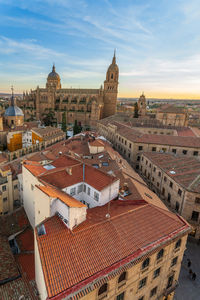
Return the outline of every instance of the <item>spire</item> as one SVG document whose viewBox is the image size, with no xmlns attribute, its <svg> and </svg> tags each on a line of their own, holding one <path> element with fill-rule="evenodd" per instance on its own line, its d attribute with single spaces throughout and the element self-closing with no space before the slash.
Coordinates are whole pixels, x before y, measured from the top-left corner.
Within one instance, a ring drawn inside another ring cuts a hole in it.
<svg viewBox="0 0 200 300">
<path fill-rule="evenodd" d="M 116 49 L 114 49 L 114 53 L 112 61 L 112 64 L 116 64 Z"/>
<path fill-rule="evenodd" d="M 52 72 L 55 72 L 55 63 L 53 63 Z"/>
<path fill-rule="evenodd" d="M 12 85 L 11 87 L 12 94 L 11 97 L 11 106 L 15 106 L 14 99 L 14 89 Z"/>
</svg>

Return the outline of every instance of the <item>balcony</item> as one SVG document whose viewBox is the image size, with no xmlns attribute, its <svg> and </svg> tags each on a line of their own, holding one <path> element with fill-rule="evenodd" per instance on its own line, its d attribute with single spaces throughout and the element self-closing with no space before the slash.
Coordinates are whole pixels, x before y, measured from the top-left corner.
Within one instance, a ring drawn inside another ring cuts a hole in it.
<svg viewBox="0 0 200 300">
<path fill-rule="evenodd" d="M 169 287 L 168 287 L 165 289 L 163 294 L 165 295 L 163 296 L 166 296 L 175 291 L 175 290 L 178 286 L 179 285 L 178 281 L 174 281 L 176 282 L 173 284 Z"/>
</svg>

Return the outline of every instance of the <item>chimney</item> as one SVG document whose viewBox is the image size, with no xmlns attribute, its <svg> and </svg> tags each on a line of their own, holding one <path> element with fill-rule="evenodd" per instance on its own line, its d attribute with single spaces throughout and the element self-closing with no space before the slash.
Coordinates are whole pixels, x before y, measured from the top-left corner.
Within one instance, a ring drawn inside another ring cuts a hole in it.
<svg viewBox="0 0 200 300">
<path fill-rule="evenodd" d="M 70 175 L 72 175 L 72 167 L 67 167 L 66 170 L 66 172 Z"/>
</svg>

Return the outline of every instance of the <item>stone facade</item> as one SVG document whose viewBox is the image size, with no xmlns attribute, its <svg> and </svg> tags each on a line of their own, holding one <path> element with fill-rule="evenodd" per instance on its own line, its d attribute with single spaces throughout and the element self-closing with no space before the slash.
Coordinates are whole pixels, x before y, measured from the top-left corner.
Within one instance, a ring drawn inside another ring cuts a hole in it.
<svg viewBox="0 0 200 300">
<path fill-rule="evenodd" d="M 127 159 L 131 163 L 134 168 L 138 169 L 139 167 L 140 155 L 144 152 L 150 151 L 157 152 L 167 152 L 171 153 L 182 154 L 186 156 L 193 156 L 199 159 L 200 155 L 200 138 L 196 137 L 189 137 L 177 136 L 175 129 L 161 128 L 151 128 L 153 127 L 145 128 L 133 127 L 113 120 L 109 120 L 109 117 L 107 120 L 105 119 L 98 122 L 97 126 L 99 134 L 103 136 L 111 142 L 115 149 Z"/>
<path fill-rule="evenodd" d="M 198 188 L 199 182 L 199 175 L 195 173 L 195 169 L 200 169 L 200 163 L 194 159 L 187 160 L 187 166 L 184 167 L 184 157 L 181 162 L 182 168 L 181 172 L 180 163 L 176 172 L 176 163 L 174 162 L 173 166 L 172 171 L 167 171 L 167 164 L 170 167 L 169 155 L 161 154 L 155 158 L 153 157 L 156 155 L 149 153 L 143 153 L 141 156 L 139 169 L 140 173 L 147 182 L 150 187 L 164 202 L 172 211 L 178 213 L 186 219 L 190 223 L 193 228 L 193 235 L 196 239 L 200 239 L 200 192 Z M 176 161 L 181 160 L 181 156 L 172 161 Z M 189 177 L 190 182 L 189 186 L 186 186 Z M 164 161 L 166 165 L 165 169 L 163 166 Z M 193 174 L 191 174 L 191 170 L 194 168 Z M 160 158 L 162 162 L 158 163 Z"/>
<path fill-rule="evenodd" d="M 62 88 L 60 77 L 55 70 L 55 66 L 53 66 L 52 71 L 48 76 L 46 86 L 46 88 L 41 88 L 37 87 L 37 89 L 23 95 L 23 101 L 20 106 L 24 108 L 26 119 L 30 117 L 38 120 L 42 120 L 44 114 L 52 110 L 55 112 L 55 117 L 58 123 L 62 123 L 62 114 L 66 113 L 66 119 L 68 124 L 72 124 L 76 120 L 82 125 L 91 126 L 91 127 L 96 125 L 96 121 L 102 118 L 115 114 L 116 110 L 117 95 L 118 89 L 118 82 L 119 70 L 116 62 L 116 58 L 114 54 L 112 62 L 107 71 L 106 78 L 104 82 L 104 88 L 96 89 L 84 89 Z"/>
<path fill-rule="evenodd" d="M 188 115 L 187 110 L 182 108 L 173 106 L 171 106 L 173 105 L 162 108 L 159 109 L 156 114 L 156 119 L 163 123 L 164 125 L 181 126 L 187 126 L 188 124 Z"/>
</svg>

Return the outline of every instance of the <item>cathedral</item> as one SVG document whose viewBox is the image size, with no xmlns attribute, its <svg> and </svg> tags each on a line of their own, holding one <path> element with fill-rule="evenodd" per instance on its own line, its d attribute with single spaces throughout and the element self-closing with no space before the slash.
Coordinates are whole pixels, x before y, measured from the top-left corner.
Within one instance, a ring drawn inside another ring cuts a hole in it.
<svg viewBox="0 0 200 300">
<path fill-rule="evenodd" d="M 73 124 L 76 119 L 79 124 L 92 127 L 95 126 L 98 120 L 112 115 L 116 113 L 116 107 L 118 88 L 119 69 L 116 63 L 116 57 L 114 52 L 112 62 L 108 68 L 105 81 L 104 82 L 104 87 L 102 86 L 98 89 L 86 89 L 62 88 L 60 76 L 55 69 L 55 65 L 53 65 L 52 72 L 50 72 L 47 78 L 46 87 L 42 88 L 37 87 L 36 91 L 31 89 L 30 93 L 23 94 L 23 106 L 26 115 L 26 119 L 28 120 L 27 116 L 37 120 L 42 120 L 45 114 L 52 110 L 53 110 L 58 123 L 62 123 L 62 116 L 64 112 L 66 115 L 67 124 Z"/>
</svg>

